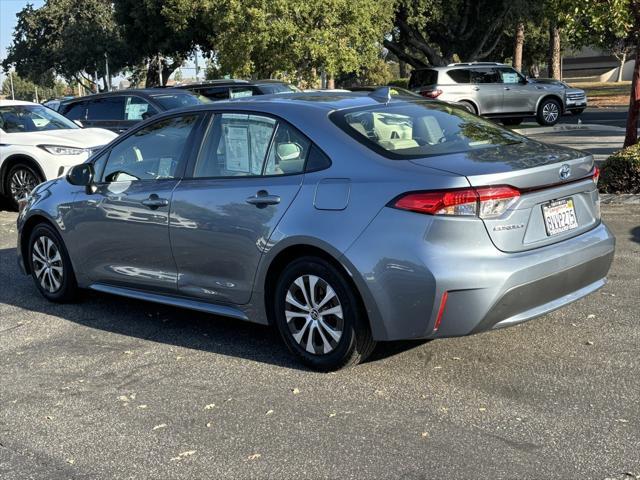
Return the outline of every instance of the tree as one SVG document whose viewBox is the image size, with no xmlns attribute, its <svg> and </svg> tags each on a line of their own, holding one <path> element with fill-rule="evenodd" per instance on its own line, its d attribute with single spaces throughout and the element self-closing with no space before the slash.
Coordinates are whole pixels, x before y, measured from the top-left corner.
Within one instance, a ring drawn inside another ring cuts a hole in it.
<svg viewBox="0 0 640 480">
<path fill-rule="evenodd" d="M 67 85 L 61 82 L 55 82 L 52 87 L 38 85 L 11 72 L 12 78 L 6 77 L 1 88 L 2 94 L 8 98 L 11 98 L 11 83 L 13 83 L 13 91 L 15 100 L 32 101 L 37 99 L 41 101 L 52 98 L 58 98 L 62 96 L 68 88 Z"/>
<path fill-rule="evenodd" d="M 453 62 L 456 58 L 462 61 L 491 60 L 507 29 L 529 12 L 538 8 L 538 3 L 524 0 L 399 0 L 395 9 L 394 30 L 383 43 L 397 58 L 417 68 L 429 65 L 443 65 Z"/>
<path fill-rule="evenodd" d="M 522 59 L 524 46 L 525 34 L 525 23 L 521 21 L 517 23 L 516 28 L 515 40 L 513 60 L 513 66 L 517 71 L 522 71 Z"/>
<path fill-rule="evenodd" d="M 193 32 L 188 22 L 192 20 L 195 24 L 204 25 L 197 20 L 201 9 L 207 2 L 203 0 L 186 1 L 182 0 L 113 0 L 116 20 L 121 27 L 124 39 L 130 51 L 129 65 L 134 66 L 142 62 L 147 63 L 146 86 L 166 85 L 170 76 L 196 48 L 198 32 Z M 209 31 L 215 31 L 216 24 L 208 24 Z"/>
<path fill-rule="evenodd" d="M 8 54 L 2 65 L 6 72 L 13 64 L 19 75 L 33 82 L 52 86 L 56 74 L 70 80 L 74 79 L 87 87 L 93 82 L 91 75 L 97 73 L 101 76 L 105 76 L 105 52 L 108 56 L 112 72 L 120 69 L 126 62 L 126 49 L 121 37 L 119 28 L 115 21 L 113 7 L 110 0 L 48 0 L 42 8 L 34 9 L 30 4 L 17 14 L 18 20 L 11 45 L 8 50 Z"/>
<path fill-rule="evenodd" d="M 637 132 L 640 115 L 640 0 L 561 0 L 567 26 L 568 37 L 573 45 L 577 48 L 587 45 L 604 47 L 609 49 L 613 47 L 610 43 L 612 38 L 624 39 L 628 38 L 635 46 L 636 58 L 631 88 L 630 103 L 624 147 L 632 145 L 638 142 Z"/>
</svg>

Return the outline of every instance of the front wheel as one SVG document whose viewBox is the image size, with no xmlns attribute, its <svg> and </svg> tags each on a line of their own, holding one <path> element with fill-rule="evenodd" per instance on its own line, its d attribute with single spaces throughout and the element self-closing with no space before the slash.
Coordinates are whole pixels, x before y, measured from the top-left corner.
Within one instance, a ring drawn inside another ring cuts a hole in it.
<svg viewBox="0 0 640 480">
<path fill-rule="evenodd" d="M 275 289 L 275 320 L 279 331 L 287 347 L 309 367 L 322 371 L 329 371 L 360 363 L 372 352 L 375 345 L 364 313 L 354 289 L 341 272 L 328 262 L 318 257 L 304 257 L 294 261 L 286 267 L 280 276 Z"/>
<path fill-rule="evenodd" d="M 40 293 L 50 301 L 61 303 L 73 300 L 77 292 L 77 285 L 69 256 L 62 240 L 53 227 L 44 223 L 36 226 L 31 234 L 29 242 L 28 257 L 32 277 Z"/>
<path fill-rule="evenodd" d="M 542 101 L 538 108 L 537 116 L 536 117 L 539 124 L 543 126 L 553 126 L 559 121 L 561 113 L 561 106 L 559 102 L 553 99 L 549 98 Z"/>
<path fill-rule="evenodd" d="M 25 197 L 40 183 L 44 181 L 31 166 L 24 164 L 17 164 L 10 169 L 6 178 L 5 192 L 9 193 L 9 198 L 12 205 L 17 210 L 19 200 Z"/>
</svg>

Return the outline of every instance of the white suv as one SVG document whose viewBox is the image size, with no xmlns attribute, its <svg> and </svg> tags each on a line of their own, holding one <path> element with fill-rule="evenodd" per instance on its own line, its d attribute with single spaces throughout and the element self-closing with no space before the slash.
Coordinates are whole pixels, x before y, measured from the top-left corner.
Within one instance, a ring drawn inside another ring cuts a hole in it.
<svg viewBox="0 0 640 480">
<path fill-rule="evenodd" d="M 35 103 L 19 101 L 0 100 L 0 194 L 7 197 L 15 209 L 18 201 L 29 193 L 35 186 L 44 181 L 61 176 L 72 166 L 84 162 L 92 152 L 104 146 L 118 135 L 113 132 L 100 128 L 84 129 L 51 109 Z"/>
</svg>

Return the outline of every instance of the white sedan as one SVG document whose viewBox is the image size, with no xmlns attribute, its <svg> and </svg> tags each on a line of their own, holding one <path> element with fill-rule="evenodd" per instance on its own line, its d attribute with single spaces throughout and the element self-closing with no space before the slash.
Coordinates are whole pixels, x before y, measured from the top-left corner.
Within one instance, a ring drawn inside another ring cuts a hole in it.
<svg viewBox="0 0 640 480">
<path fill-rule="evenodd" d="M 13 206 L 17 207 L 18 201 L 26 195 L 41 182 L 64 175 L 70 167 L 85 161 L 91 153 L 105 145 L 118 135 L 113 132 L 98 128 L 84 129 L 51 109 L 35 103 L 20 101 L 0 100 L 0 195 L 7 197 Z"/>
</svg>

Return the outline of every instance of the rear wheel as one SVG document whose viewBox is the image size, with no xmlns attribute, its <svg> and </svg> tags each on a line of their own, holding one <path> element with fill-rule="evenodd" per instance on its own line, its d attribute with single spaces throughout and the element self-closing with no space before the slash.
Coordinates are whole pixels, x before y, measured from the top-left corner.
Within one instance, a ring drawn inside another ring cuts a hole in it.
<svg viewBox="0 0 640 480">
<path fill-rule="evenodd" d="M 61 303 L 73 300 L 78 290 L 75 277 L 67 251 L 62 240 L 53 227 L 44 223 L 36 226 L 31 234 L 29 242 L 28 257 L 32 277 L 38 289 L 44 297 L 51 301 Z"/>
<path fill-rule="evenodd" d="M 542 101 L 539 106 L 536 118 L 538 123 L 543 126 L 553 126 L 559 121 L 561 113 L 561 107 L 560 103 L 556 100 L 549 98 Z"/>
<path fill-rule="evenodd" d="M 523 118 L 505 118 L 501 120 L 502 124 L 506 126 L 515 126 L 519 125 L 523 122 Z"/>
<path fill-rule="evenodd" d="M 469 111 L 471 113 L 476 114 L 478 113 L 476 108 L 472 103 L 468 101 L 463 100 L 456 103 L 458 103 L 462 107 Z"/>
<path fill-rule="evenodd" d="M 329 371 L 360 363 L 372 352 L 375 345 L 364 313 L 354 289 L 339 270 L 323 259 L 315 257 L 304 257 L 294 261 L 286 267 L 280 276 L 275 289 L 275 321 L 286 346 L 308 366 L 317 370 Z"/>
<path fill-rule="evenodd" d="M 20 163 L 13 166 L 9 171 L 5 181 L 5 191 L 8 195 L 12 206 L 17 209 L 19 200 L 23 198 L 27 195 L 40 183 L 44 181 L 36 171 L 31 166 Z"/>
</svg>

